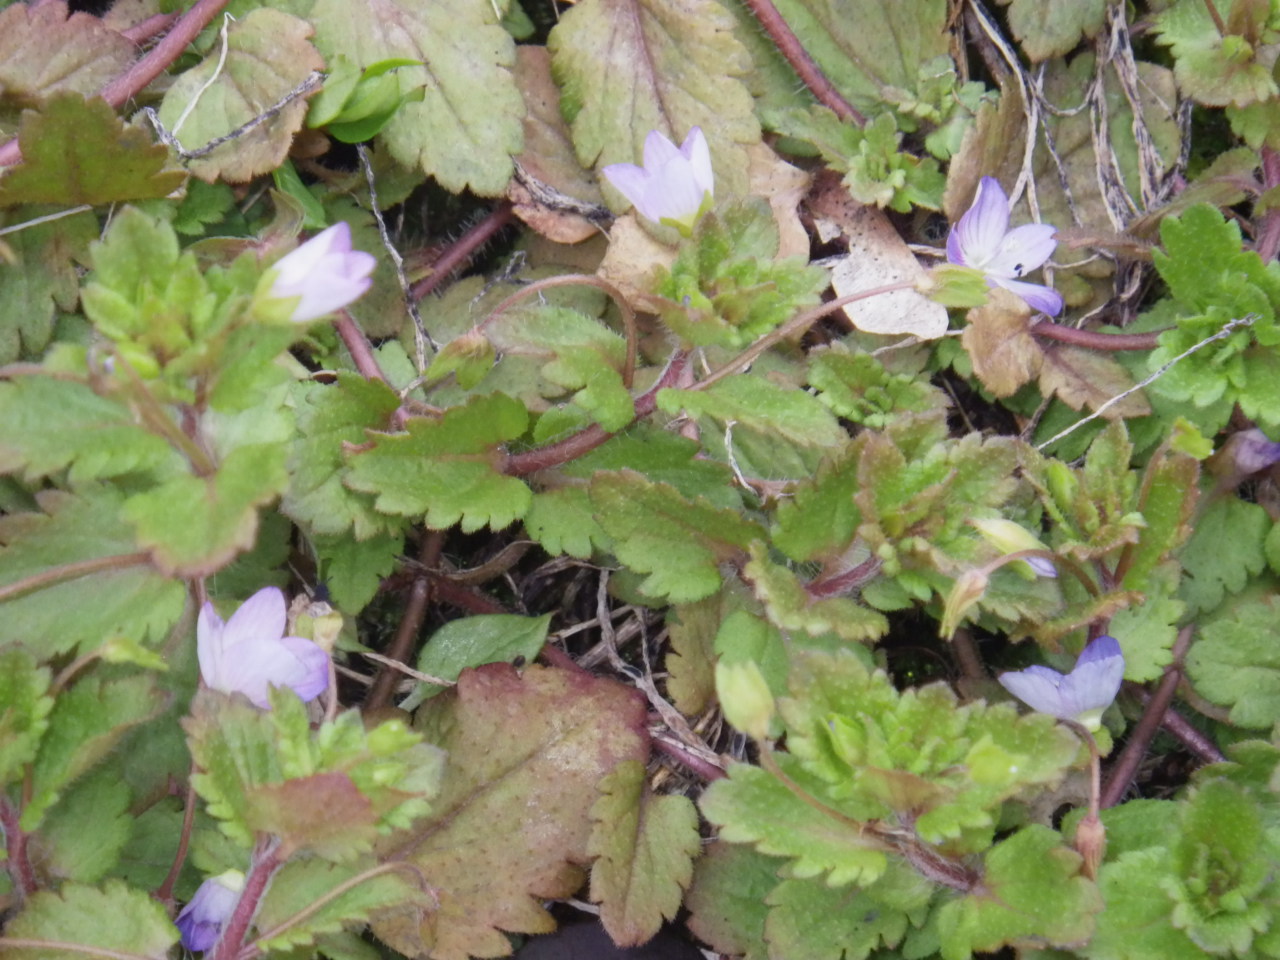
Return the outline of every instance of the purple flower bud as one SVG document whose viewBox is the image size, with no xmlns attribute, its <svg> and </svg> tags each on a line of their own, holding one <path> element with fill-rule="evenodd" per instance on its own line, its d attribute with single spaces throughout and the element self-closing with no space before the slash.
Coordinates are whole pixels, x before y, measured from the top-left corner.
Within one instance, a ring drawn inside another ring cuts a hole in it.
<svg viewBox="0 0 1280 960">
<path fill-rule="evenodd" d="M 182 945 L 191 951 L 207 951 L 216 943 L 225 924 L 230 918 L 240 897 L 244 882 L 244 876 L 240 871 L 231 870 L 203 882 L 191 900 L 177 916 L 175 923 L 180 932 Z"/>
<path fill-rule="evenodd" d="M 687 234 L 712 197 L 714 190 L 714 179 L 708 143 L 700 128 L 696 126 L 691 128 L 682 146 L 677 149 L 672 142 L 656 130 L 649 132 L 645 142 L 643 167 L 627 163 L 607 165 L 601 172 L 647 219 L 657 223 L 670 222 Z"/>
<path fill-rule="evenodd" d="M 304 323 L 333 312 L 353 302 L 366 292 L 372 284 L 370 276 L 376 265 L 376 259 L 370 254 L 352 249 L 350 227 L 346 222 L 339 222 L 302 244 L 272 265 L 276 275 L 269 294 L 276 298 L 300 298 L 290 318 L 293 322 Z"/>
<path fill-rule="evenodd" d="M 982 177 L 972 205 L 950 232 L 947 243 L 947 258 L 950 263 L 980 270 L 986 277 L 988 284 L 1001 286 L 1023 299 L 1034 309 L 1052 315 L 1060 313 L 1063 306 L 1062 297 L 1049 287 L 1019 281 L 1021 277 L 1038 268 L 1050 257 L 1056 247 L 1056 228 L 1047 224 L 1026 224 L 1010 230 L 1008 200 L 999 182 L 993 177 Z"/>
<path fill-rule="evenodd" d="M 1113 701 L 1119 689 L 1125 669 L 1124 658 L 1118 640 L 1106 635 L 1097 638 L 1086 646 L 1070 674 L 1064 675 L 1048 667 L 1036 665 L 1021 671 L 1004 673 L 997 679 L 1009 692 L 1037 711 L 1063 719 L 1074 720 L 1094 731 L 1099 728 L 1102 713 Z"/>
<path fill-rule="evenodd" d="M 278 588 L 269 587 L 260 590 L 242 604 L 227 622 L 222 621 L 208 602 L 202 607 L 197 624 L 197 649 L 202 678 L 209 688 L 225 693 L 242 693 L 260 708 L 269 709 L 269 686 L 289 687 L 304 701 L 312 700 L 328 687 L 329 659 L 327 653 L 312 641 L 302 638 L 284 636 L 287 614 L 284 596 Z"/>
<path fill-rule="evenodd" d="M 1233 458 L 1236 468 L 1243 474 L 1252 474 L 1268 468 L 1280 461 L 1280 442 L 1271 442 L 1262 430 L 1255 428 L 1235 433 L 1232 439 Z"/>
</svg>

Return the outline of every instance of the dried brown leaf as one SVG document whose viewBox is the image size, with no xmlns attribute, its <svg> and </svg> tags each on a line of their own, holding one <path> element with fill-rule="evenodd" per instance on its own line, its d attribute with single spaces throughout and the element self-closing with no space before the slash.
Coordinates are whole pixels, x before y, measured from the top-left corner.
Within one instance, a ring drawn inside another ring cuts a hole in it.
<svg viewBox="0 0 1280 960">
<path fill-rule="evenodd" d="M 969 311 L 968 324 L 962 335 L 962 343 L 970 356 L 975 374 L 996 397 L 1008 397 L 1040 374 L 1044 352 L 1029 331 L 1030 310 L 1026 303 L 1008 291 L 997 288 L 992 291 L 989 304 Z"/>
</svg>

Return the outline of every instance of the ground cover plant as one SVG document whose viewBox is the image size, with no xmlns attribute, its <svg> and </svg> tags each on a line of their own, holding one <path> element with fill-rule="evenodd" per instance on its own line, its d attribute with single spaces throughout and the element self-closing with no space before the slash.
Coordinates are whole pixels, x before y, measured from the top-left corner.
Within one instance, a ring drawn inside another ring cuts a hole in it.
<svg viewBox="0 0 1280 960">
<path fill-rule="evenodd" d="M 1280 499 L 1280 3 L 1275 0 L 122 0 L 96 4 L 0 0 L 0 956 L 7 958 L 466 958 L 534 954 L 588 920 L 601 958 L 614 946 L 759 960 L 964 959 L 979 954 L 1089 960 L 1280 957 L 1280 643 L 1276 634 Z"/>
</svg>

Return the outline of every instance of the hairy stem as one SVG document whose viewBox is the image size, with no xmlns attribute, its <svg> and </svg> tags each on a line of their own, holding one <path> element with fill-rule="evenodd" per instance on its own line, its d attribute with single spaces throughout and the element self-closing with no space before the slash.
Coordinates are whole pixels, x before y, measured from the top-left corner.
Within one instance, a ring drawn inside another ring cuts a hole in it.
<svg viewBox="0 0 1280 960">
<path fill-rule="evenodd" d="M 245 881 L 244 888 L 233 912 L 226 924 L 219 939 L 210 952 L 206 954 L 207 960 L 235 960 L 240 954 L 245 937 L 262 898 L 274 874 L 283 864 L 284 860 L 280 855 L 279 842 L 274 839 L 260 843 Z"/>
<path fill-rule="evenodd" d="M 20 812 L 8 797 L 0 795 L 0 827 L 3 831 L 6 842 L 8 869 L 15 887 L 24 898 L 33 895 L 39 889 L 36 878 L 26 845 L 27 836 L 20 826 Z"/>
<path fill-rule="evenodd" d="M 514 215 L 510 201 L 502 201 L 486 217 L 469 229 L 455 242 L 450 245 L 431 265 L 430 275 L 412 285 L 410 293 L 413 298 L 421 300 L 443 283 L 456 270 L 470 260 L 478 250 L 503 228 L 512 222 Z"/>
<path fill-rule="evenodd" d="M 1058 324 L 1051 321 L 1043 321 L 1030 327 L 1030 332 L 1036 336 L 1090 349 L 1109 351 L 1132 351 L 1153 349 L 1158 346 L 1158 337 L 1164 330 L 1133 334 L 1109 334 L 1075 328 Z"/>
</svg>

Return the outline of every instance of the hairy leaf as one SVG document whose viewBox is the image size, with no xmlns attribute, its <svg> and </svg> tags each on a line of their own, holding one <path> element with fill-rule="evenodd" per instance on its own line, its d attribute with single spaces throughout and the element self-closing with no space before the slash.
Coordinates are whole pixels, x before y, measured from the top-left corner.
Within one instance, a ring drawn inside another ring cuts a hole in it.
<svg viewBox="0 0 1280 960">
<path fill-rule="evenodd" d="M 0 96 L 16 106 L 33 107 L 57 92 L 68 91 L 90 97 L 127 66 L 137 54 L 135 44 L 117 32 L 106 28 L 98 17 L 85 12 L 68 13 L 67 3 L 58 1 L 35 6 L 20 3 L 0 11 Z"/>
<path fill-rule="evenodd" d="M 1008 15 L 1011 29 L 1032 62 L 1070 53 L 1083 38 L 1095 36 L 1103 25 L 1107 0 L 999 0 L 1009 7 Z"/>
<path fill-rule="evenodd" d="M 1230 722 L 1247 728 L 1268 729 L 1280 720 L 1280 654 L 1270 632 L 1277 616 L 1277 604 L 1267 599 L 1242 604 L 1226 616 L 1215 620 L 1201 630 L 1187 657 L 1188 673 L 1197 692 L 1211 701 L 1231 708 Z"/>
<path fill-rule="evenodd" d="M 15 647 L 0 650 L 0 785 L 6 785 L 34 759 L 49 722 L 48 716 L 55 701 L 46 693 L 50 682 L 49 669 L 40 667 L 30 651 Z"/>
<path fill-rule="evenodd" d="M 178 932 L 161 904 L 144 891 L 131 888 L 117 880 L 110 880 L 100 888 L 71 883 L 64 884 L 58 892 L 41 891 L 33 895 L 5 928 L 6 937 L 52 941 L 67 944 L 68 948 L 47 947 L 13 952 L 25 960 L 80 960 L 86 954 L 72 945 L 154 960 L 165 960 L 170 948 L 178 941 Z"/>
</svg>

